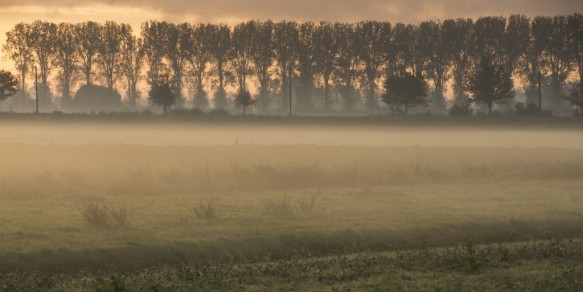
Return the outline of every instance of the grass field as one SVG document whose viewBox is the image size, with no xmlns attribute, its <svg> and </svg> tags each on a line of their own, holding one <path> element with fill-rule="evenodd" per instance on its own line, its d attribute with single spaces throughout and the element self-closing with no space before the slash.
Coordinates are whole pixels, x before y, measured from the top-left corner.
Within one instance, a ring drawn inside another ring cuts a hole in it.
<svg viewBox="0 0 583 292">
<path fill-rule="evenodd" d="M 541 125 L 534 127 L 512 124 L 498 130 L 492 126 L 455 127 L 448 125 L 371 125 L 285 124 L 262 125 L 245 123 L 126 122 L 11 121 L 0 126 L 0 291 L 55 290 L 90 291 L 297 290 L 582 290 L 583 282 L 583 180 L 583 136 L 578 126 Z"/>
</svg>

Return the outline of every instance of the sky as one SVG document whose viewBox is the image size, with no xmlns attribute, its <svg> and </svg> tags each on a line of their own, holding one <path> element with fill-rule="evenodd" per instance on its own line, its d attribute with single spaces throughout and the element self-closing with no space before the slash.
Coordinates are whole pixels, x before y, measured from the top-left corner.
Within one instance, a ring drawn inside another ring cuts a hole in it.
<svg viewBox="0 0 583 292">
<path fill-rule="evenodd" d="M 135 31 L 139 31 L 140 23 L 151 19 L 178 22 L 188 21 L 193 23 L 207 22 L 232 24 L 251 19 L 265 20 L 270 19 L 276 21 L 280 20 L 315 21 L 322 20 L 352 22 L 362 20 L 378 20 L 395 22 L 416 23 L 425 20 L 439 20 L 462 17 L 476 18 L 482 16 L 507 16 L 513 14 L 523 14 L 528 16 L 545 15 L 570 14 L 583 11 L 583 0 L 556 0 L 552 1 L 530 0 L 470 0 L 464 1 L 448 0 L 284 0 L 136 0 L 0 0 L 0 43 L 4 43 L 6 33 L 18 22 L 31 22 L 38 19 L 55 22 L 80 22 L 90 20 L 101 22 L 109 20 L 131 24 Z M 0 68 L 15 71 L 11 63 L 0 59 Z"/>
</svg>

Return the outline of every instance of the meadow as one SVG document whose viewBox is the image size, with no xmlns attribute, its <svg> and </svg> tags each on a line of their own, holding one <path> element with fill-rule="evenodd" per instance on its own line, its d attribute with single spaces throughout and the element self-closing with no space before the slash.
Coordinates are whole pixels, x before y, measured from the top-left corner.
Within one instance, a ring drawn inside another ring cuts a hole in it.
<svg viewBox="0 0 583 292">
<path fill-rule="evenodd" d="M 284 122 L 278 120 L 271 124 L 241 118 L 224 121 L 72 121 L 64 119 L 2 120 L 0 134 L 0 290 L 11 291 L 53 290 L 89 291 L 306 290 L 578 290 L 582 289 L 583 229 L 583 137 L 578 122 L 538 122 L 533 125 L 518 121 L 486 122 L 465 127 L 454 122 L 373 122 L 343 123 Z"/>
</svg>

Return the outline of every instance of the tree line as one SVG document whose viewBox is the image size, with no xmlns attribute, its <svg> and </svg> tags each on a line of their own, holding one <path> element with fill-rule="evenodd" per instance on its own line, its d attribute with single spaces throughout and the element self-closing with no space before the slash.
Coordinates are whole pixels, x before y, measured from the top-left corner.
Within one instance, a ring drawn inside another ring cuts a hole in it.
<svg viewBox="0 0 583 292">
<path fill-rule="evenodd" d="M 129 107 L 134 107 L 141 96 L 139 83 L 143 81 L 152 89 L 160 89 L 165 81 L 175 98 L 169 106 L 190 99 L 197 108 L 206 108 L 212 98 L 215 108 L 224 108 L 229 104 L 228 88 L 249 99 L 249 89 L 254 88 L 257 93 L 251 99 L 259 111 L 286 110 L 292 101 L 294 109 L 327 111 L 337 109 L 352 110 L 359 107 L 369 112 L 378 111 L 385 84 L 393 76 L 413 75 L 421 78 L 427 89 L 432 110 L 444 112 L 446 105 L 444 97 L 451 83 L 456 104 L 464 104 L 474 96 L 465 84 L 484 58 L 504 69 L 504 74 L 518 80 L 529 102 L 537 103 L 541 90 L 548 105 L 570 100 L 574 105 L 582 105 L 583 79 L 583 14 L 529 17 L 521 15 L 507 17 L 482 17 L 475 20 L 463 18 L 421 22 L 417 25 L 364 20 L 358 23 L 249 21 L 232 26 L 206 23 L 197 24 L 150 21 L 142 24 L 140 33 L 136 35 L 130 25 L 108 21 L 102 24 L 90 21 L 76 24 L 39 21 L 17 24 L 9 31 L 3 49 L 5 56 L 14 62 L 19 75 L 19 90 L 25 97 L 26 81 L 38 77 L 38 92 L 41 98 L 49 98 L 52 87 L 59 93 L 63 104 L 73 99 L 72 89 L 76 86 L 98 84 L 112 91 L 118 90 L 126 96 Z M 251 103 L 238 101 L 238 105 Z M 292 90 L 293 100 L 288 98 Z"/>
</svg>

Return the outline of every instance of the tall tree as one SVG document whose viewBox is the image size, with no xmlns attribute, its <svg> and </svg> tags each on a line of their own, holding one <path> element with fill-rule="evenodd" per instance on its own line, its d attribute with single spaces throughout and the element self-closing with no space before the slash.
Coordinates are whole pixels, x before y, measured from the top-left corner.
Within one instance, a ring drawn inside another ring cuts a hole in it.
<svg viewBox="0 0 583 292">
<path fill-rule="evenodd" d="M 253 37 L 257 32 L 257 23 L 253 21 L 239 24 L 234 27 L 232 34 L 233 57 L 232 62 L 234 70 L 237 76 L 238 87 L 239 94 L 247 92 L 247 77 L 252 73 L 253 65 L 251 56 L 252 54 L 251 50 L 252 50 Z"/>
<path fill-rule="evenodd" d="M 228 25 L 212 25 L 210 28 L 210 37 L 209 41 L 211 56 L 211 63 L 217 78 L 218 86 L 214 101 L 215 101 L 215 107 L 220 109 L 225 107 L 227 102 L 226 97 L 225 86 L 231 82 L 231 72 L 228 67 L 230 61 L 232 57 L 232 47 L 231 30 Z"/>
<path fill-rule="evenodd" d="M 519 72 L 522 78 L 521 79 L 525 86 L 525 93 L 529 102 L 533 102 L 539 98 L 539 85 L 542 90 L 542 79 L 545 74 L 545 53 L 549 46 L 550 40 L 552 21 L 551 17 L 541 17 L 532 18 L 529 30 L 529 40 L 528 45 L 525 49 L 524 54 L 524 58 L 519 63 Z M 540 106 L 542 106 L 542 101 L 539 100 Z"/>
<path fill-rule="evenodd" d="M 151 85 L 155 84 L 159 80 L 158 76 L 164 73 L 166 68 L 164 63 L 165 45 L 164 41 L 165 37 L 163 27 L 167 24 L 164 22 L 150 21 L 142 24 L 141 37 L 143 40 L 143 45 L 146 56 L 147 66 L 149 69 L 147 73 L 147 82 Z"/>
<path fill-rule="evenodd" d="M 339 23 L 334 24 L 334 37 L 337 43 L 338 49 L 337 59 L 335 59 L 334 82 L 338 89 L 343 101 L 343 106 L 346 110 L 354 107 L 357 82 L 360 75 L 360 51 L 361 53 L 360 43 L 353 24 Z"/>
<path fill-rule="evenodd" d="M 100 45 L 98 48 L 99 64 L 103 73 L 108 90 L 113 90 L 119 75 L 118 66 L 121 60 L 121 50 L 122 36 L 125 31 L 129 30 L 129 25 L 125 24 L 118 24 L 112 21 L 107 21 L 101 30 Z"/>
<path fill-rule="evenodd" d="M 188 61 L 191 56 L 191 47 L 192 43 L 191 39 L 190 26 L 188 23 L 183 23 L 179 25 L 170 23 L 168 23 L 163 26 L 165 38 L 164 42 L 165 50 L 165 56 L 169 63 L 171 71 L 171 82 L 176 91 L 180 100 L 182 98 L 183 80 L 184 71 Z"/>
<path fill-rule="evenodd" d="M 473 66 L 467 78 L 464 82 L 464 89 L 472 94 L 471 100 L 474 102 L 482 102 L 487 105 L 489 115 L 491 115 L 493 104 L 502 104 L 508 99 L 514 97 L 513 84 L 512 77 L 506 69 L 505 64 L 501 61 L 487 55 L 481 57 L 479 62 Z"/>
<path fill-rule="evenodd" d="M 371 21 L 364 21 L 358 23 L 356 27 L 356 33 L 358 36 L 361 50 L 360 57 L 363 67 L 363 82 L 366 87 L 366 106 L 369 111 L 373 111 L 377 109 L 378 105 L 377 96 L 377 91 L 378 87 L 377 83 L 381 77 L 382 67 L 386 62 L 385 48 L 389 45 L 391 31 L 391 27 L 390 23 Z"/>
<path fill-rule="evenodd" d="M 78 46 L 79 42 L 76 34 L 74 25 L 66 23 L 61 23 L 58 27 L 56 35 L 55 46 L 55 55 L 52 61 L 54 66 L 58 68 L 59 72 L 58 77 L 58 86 L 62 94 L 63 102 L 67 102 L 71 100 L 72 96 L 70 90 L 74 80 L 76 72 L 77 74 L 79 57 L 78 56 Z"/>
<path fill-rule="evenodd" d="M 394 54 L 395 61 L 393 70 L 402 75 L 410 71 L 414 76 L 423 71 L 422 56 L 423 53 L 428 54 L 423 49 L 431 49 L 427 46 L 419 47 L 418 44 L 420 31 L 415 25 L 407 25 L 400 23 L 395 25 L 392 35 L 393 41 L 391 45 L 394 49 L 395 56 Z"/>
<path fill-rule="evenodd" d="M 191 35 L 189 49 L 189 57 L 188 57 L 190 73 L 194 85 L 195 93 L 193 102 L 196 107 L 203 108 L 208 107 L 208 98 L 207 94 L 204 90 L 204 83 L 207 70 L 207 66 L 210 61 L 212 56 L 210 47 L 209 46 L 212 29 L 212 26 L 208 24 L 199 24 L 195 26 L 191 24 L 190 31 Z"/>
<path fill-rule="evenodd" d="M 128 102 L 130 107 L 135 107 L 137 99 L 139 98 L 137 86 L 141 76 L 141 71 L 143 66 L 145 54 L 143 46 L 143 42 L 141 38 L 137 38 L 132 31 L 130 26 L 122 32 L 120 50 L 121 48 L 121 55 L 120 72 L 126 81 Z"/>
<path fill-rule="evenodd" d="M 297 57 L 297 49 L 299 38 L 298 24 L 296 22 L 284 21 L 275 24 L 274 31 L 274 50 L 278 68 L 281 79 L 281 88 L 280 92 L 281 96 L 280 109 L 284 110 L 290 107 L 288 96 L 289 96 L 289 85 L 296 65 Z"/>
<path fill-rule="evenodd" d="M 575 14 L 568 16 L 569 37 L 570 51 L 573 60 L 576 66 L 577 71 L 579 75 L 579 93 L 583 95 L 583 14 L 579 13 L 575 13 Z"/>
<path fill-rule="evenodd" d="M 253 62 L 256 76 L 259 81 L 259 94 L 257 98 L 260 109 L 266 111 L 268 107 L 268 103 L 270 75 L 269 71 L 273 64 L 275 56 L 273 46 L 274 48 L 273 37 L 274 23 L 270 21 L 258 22 L 255 24 L 257 28 L 256 33 L 252 36 L 251 47 L 251 58 Z"/>
<path fill-rule="evenodd" d="M 474 37 L 473 20 L 460 18 L 455 20 L 451 19 L 448 19 L 443 22 L 443 35 L 444 47 L 448 49 L 448 53 L 453 66 L 453 86 L 456 103 L 461 104 L 466 102 L 467 97 L 463 88 L 463 81 L 466 77 L 470 63 L 470 59 L 473 54 L 474 42 Z"/>
<path fill-rule="evenodd" d="M 51 63 L 54 56 L 57 31 L 57 25 L 53 23 L 36 20 L 31 25 L 31 36 L 29 45 L 33 54 L 34 61 L 38 67 L 38 73 L 40 77 L 40 92 L 39 96 L 45 101 L 48 97 L 49 90 L 48 79 L 52 69 Z"/>
<path fill-rule="evenodd" d="M 572 54 L 570 51 L 571 47 L 569 36 L 569 30 L 566 16 L 554 16 L 552 21 L 549 45 L 547 51 L 545 64 L 550 74 L 550 83 L 552 94 L 555 98 L 554 103 L 560 100 L 567 95 L 563 91 L 563 86 L 573 69 Z"/>
<path fill-rule="evenodd" d="M 445 100 L 444 95 L 445 89 L 445 85 L 451 77 L 450 69 L 451 57 L 448 53 L 448 49 L 444 41 L 443 31 L 441 23 L 437 23 L 433 21 L 429 21 L 420 23 L 419 32 L 419 47 L 420 57 L 424 65 L 427 77 L 433 81 L 433 91 L 432 108 L 437 111 L 445 111 Z"/>
<path fill-rule="evenodd" d="M 90 21 L 75 25 L 75 34 L 79 41 L 78 50 L 78 54 L 80 58 L 81 68 L 85 76 L 85 83 L 88 85 L 92 85 L 93 69 L 97 56 L 101 42 L 101 34 L 102 26 L 95 22 Z"/>
<path fill-rule="evenodd" d="M 519 62 L 525 57 L 530 41 L 530 21 L 525 15 L 512 15 L 508 18 L 506 30 L 504 36 L 503 44 L 506 69 L 512 74 L 519 71 Z"/>
<path fill-rule="evenodd" d="M 30 69 L 32 54 L 30 47 L 31 32 L 29 24 L 19 23 L 14 26 L 14 28 L 6 33 L 6 41 L 3 46 L 3 52 L 8 58 L 14 62 L 16 68 L 20 74 L 21 89 L 21 97 L 25 98 L 26 82 L 26 76 Z"/>
<path fill-rule="evenodd" d="M 294 87 L 297 93 L 296 98 L 296 107 L 303 110 L 310 110 L 314 108 L 314 101 L 313 97 L 314 93 L 314 87 L 316 71 L 316 61 L 314 37 L 316 25 L 312 22 L 305 22 L 298 25 L 298 41 L 296 45 L 298 77 L 298 81 Z"/>
<path fill-rule="evenodd" d="M 335 33 L 334 26 L 328 22 L 320 22 L 318 26 L 315 29 L 313 38 L 314 42 L 315 64 L 315 72 L 321 77 L 324 89 L 323 91 L 324 109 L 331 109 L 330 86 L 330 82 L 337 62 L 336 61 L 339 51 L 339 43 Z"/>
</svg>

